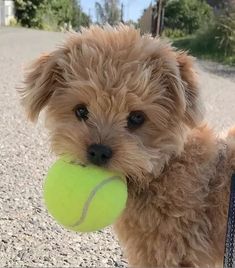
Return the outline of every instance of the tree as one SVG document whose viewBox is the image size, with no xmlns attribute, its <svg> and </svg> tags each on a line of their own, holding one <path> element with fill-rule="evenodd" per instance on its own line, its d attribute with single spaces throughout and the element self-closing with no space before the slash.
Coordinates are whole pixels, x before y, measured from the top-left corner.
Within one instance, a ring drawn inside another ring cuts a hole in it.
<svg viewBox="0 0 235 268">
<path fill-rule="evenodd" d="M 75 0 L 21 0 L 15 0 L 16 16 L 17 20 L 21 23 L 22 26 L 31 27 L 50 30 L 57 30 L 66 25 L 71 25 L 73 28 L 78 29 L 82 26 L 88 26 L 90 22 L 89 16 L 85 14 L 82 10 L 80 6 L 79 1 Z"/>
<path fill-rule="evenodd" d="M 167 2 L 165 9 L 165 18 L 164 22 L 166 28 L 182 30 L 186 34 L 191 34 L 201 27 L 202 23 L 206 23 L 212 18 L 212 8 L 203 0 L 173 0 Z"/>
<path fill-rule="evenodd" d="M 117 0 L 104 0 L 103 3 L 103 5 L 98 2 L 95 3 L 96 13 L 97 19 L 97 23 L 102 24 L 108 23 L 113 26 L 114 25 L 121 21 L 120 20 L 121 11 L 119 5 L 119 1 Z"/>
<path fill-rule="evenodd" d="M 73 10 L 71 23 L 74 29 L 75 28 L 77 30 L 82 26 L 88 27 L 91 22 L 91 20 L 89 16 L 85 13 L 82 10 L 79 2 L 75 0 L 72 0 L 72 2 Z"/>
<path fill-rule="evenodd" d="M 219 10 L 231 7 L 235 5 L 235 4 L 234 0 L 221 0 L 223 1 L 219 0 L 207 0 L 207 3 L 213 7 L 214 8 L 218 10 Z"/>
<path fill-rule="evenodd" d="M 29 27 L 38 27 L 40 24 L 41 23 L 40 18 L 37 17 L 37 12 L 44 4 L 44 0 L 15 0 L 15 14 L 17 21 L 21 23 L 22 26 Z"/>
<path fill-rule="evenodd" d="M 74 2 L 66 0 L 47 0 L 47 4 L 46 8 L 50 8 L 52 11 L 52 12 L 57 19 L 58 25 L 62 25 L 65 23 L 70 23 L 72 19 L 74 11 L 74 7 L 76 11 L 76 8 L 78 8 L 73 6 Z"/>
</svg>

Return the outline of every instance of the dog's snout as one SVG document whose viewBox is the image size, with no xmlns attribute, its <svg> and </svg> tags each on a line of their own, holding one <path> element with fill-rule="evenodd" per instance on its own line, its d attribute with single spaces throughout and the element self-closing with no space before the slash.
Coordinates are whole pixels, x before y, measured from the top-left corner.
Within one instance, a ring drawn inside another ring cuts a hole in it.
<svg viewBox="0 0 235 268">
<path fill-rule="evenodd" d="M 93 144 L 88 147 L 88 160 L 93 164 L 100 166 L 105 164 L 109 161 L 112 156 L 112 149 L 108 146 L 101 144 Z"/>
</svg>

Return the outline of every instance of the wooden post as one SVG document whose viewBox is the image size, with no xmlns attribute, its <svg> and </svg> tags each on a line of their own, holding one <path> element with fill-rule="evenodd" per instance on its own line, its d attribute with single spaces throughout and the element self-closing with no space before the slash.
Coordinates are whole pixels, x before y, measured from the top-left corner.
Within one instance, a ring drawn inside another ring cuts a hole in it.
<svg viewBox="0 0 235 268">
<path fill-rule="evenodd" d="M 151 25 L 151 33 L 154 38 L 156 36 L 157 22 L 157 3 L 155 7 L 154 5 L 152 8 L 152 12 Z"/>
<path fill-rule="evenodd" d="M 164 17 L 164 0 L 156 0 L 156 5 L 153 6 L 152 11 L 152 15 L 151 32 L 153 37 L 158 36 L 160 36 L 163 29 Z"/>
<path fill-rule="evenodd" d="M 161 27 L 162 11 L 162 0 L 158 0 L 157 9 L 157 24 L 156 35 L 159 36 L 161 31 Z"/>
</svg>

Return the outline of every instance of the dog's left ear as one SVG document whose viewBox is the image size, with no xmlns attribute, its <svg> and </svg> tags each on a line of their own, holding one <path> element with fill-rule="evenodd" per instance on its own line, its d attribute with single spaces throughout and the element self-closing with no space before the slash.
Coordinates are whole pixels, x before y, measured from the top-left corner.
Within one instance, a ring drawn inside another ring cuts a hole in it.
<svg viewBox="0 0 235 268">
<path fill-rule="evenodd" d="M 27 113 L 28 117 L 31 121 L 36 121 L 41 111 L 45 107 L 46 107 L 50 99 L 57 87 L 59 87 L 63 82 L 63 77 L 61 69 L 59 62 L 63 60 L 63 53 L 59 50 L 55 51 L 50 54 L 45 54 L 40 57 L 36 60 L 29 66 L 28 71 L 25 76 L 24 82 L 24 86 L 19 92 L 21 96 L 21 102 L 25 109 Z"/>
<path fill-rule="evenodd" d="M 183 84 L 185 95 L 186 103 L 186 107 L 184 119 L 185 123 L 190 127 L 194 127 L 198 125 L 202 120 L 203 116 L 203 112 L 199 91 L 198 80 L 196 72 L 194 68 L 194 61 L 192 57 L 186 54 L 188 53 L 184 52 L 179 51 L 181 52 L 176 52 L 177 54 L 177 60 L 181 78 Z"/>
</svg>

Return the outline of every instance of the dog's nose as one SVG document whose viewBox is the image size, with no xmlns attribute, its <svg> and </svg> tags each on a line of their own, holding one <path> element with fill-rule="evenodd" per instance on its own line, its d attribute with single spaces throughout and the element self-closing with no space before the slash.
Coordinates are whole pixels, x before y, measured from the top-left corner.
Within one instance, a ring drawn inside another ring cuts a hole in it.
<svg viewBox="0 0 235 268">
<path fill-rule="evenodd" d="M 112 156 L 112 149 L 109 147 L 105 145 L 99 144 L 91 144 L 88 148 L 88 160 L 93 164 L 100 166 L 106 164 Z"/>
</svg>

